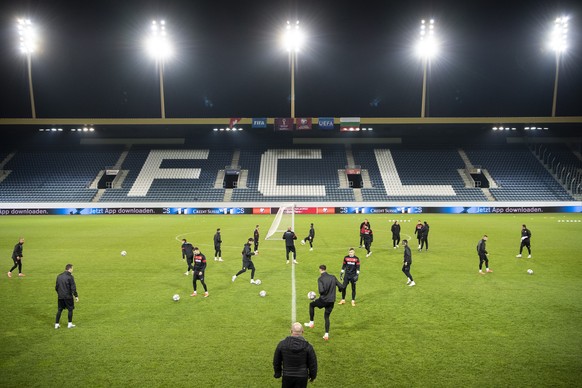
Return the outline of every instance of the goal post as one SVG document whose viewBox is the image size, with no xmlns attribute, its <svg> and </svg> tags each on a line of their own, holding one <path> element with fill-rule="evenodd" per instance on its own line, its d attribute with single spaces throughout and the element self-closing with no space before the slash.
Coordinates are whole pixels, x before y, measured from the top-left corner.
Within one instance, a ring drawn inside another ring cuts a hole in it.
<svg viewBox="0 0 582 388">
<path fill-rule="evenodd" d="M 290 227 L 294 230 L 294 224 L 295 208 L 294 204 L 284 204 L 279 207 L 279 209 L 271 226 L 266 235 L 265 240 L 269 240 L 280 239 L 282 234 Z"/>
</svg>

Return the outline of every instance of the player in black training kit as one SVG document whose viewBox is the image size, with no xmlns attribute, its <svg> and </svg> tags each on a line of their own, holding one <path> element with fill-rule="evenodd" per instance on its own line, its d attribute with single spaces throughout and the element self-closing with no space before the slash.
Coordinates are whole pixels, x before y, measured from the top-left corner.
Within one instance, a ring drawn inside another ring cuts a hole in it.
<svg viewBox="0 0 582 388">
<path fill-rule="evenodd" d="M 197 280 L 200 280 L 205 292 L 203 297 L 207 297 L 209 296 L 206 284 L 204 278 L 205 271 L 207 263 L 205 255 L 201 253 L 198 247 L 193 248 L 194 255 L 193 276 L 193 293 L 190 295 L 194 297 L 197 296 Z"/>
<path fill-rule="evenodd" d="M 188 275 L 189 275 L 189 271 L 193 269 L 192 265 L 193 263 L 193 259 L 194 255 L 193 248 L 192 244 L 188 242 L 187 241 L 186 239 L 182 239 L 182 253 L 183 257 L 186 257 L 187 266 L 188 264 L 187 271 L 183 274 Z"/>
<path fill-rule="evenodd" d="M 347 285 L 351 283 L 352 294 L 352 298 L 351 302 L 352 306 L 355 306 L 356 292 L 356 283 L 359 277 L 360 269 L 360 263 L 359 259 L 355 254 L 355 248 L 349 248 L 348 255 L 344 257 L 343 263 L 340 276 L 340 281 L 344 280 L 343 281 L 342 299 L 338 304 L 345 304 L 345 297 L 347 289 Z"/>
<path fill-rule="evenodd" d="M 186 239 L 182 239 L 181 251 L 182 253 L 182 260 L 184 260 L 186 259 L 185 246 L 187 243 Z"/>
<path fill-rule="evenodd" d="M 420 232 L 421 236 L 421 243 L 419 249 L 421 252 L 422 248 L 426 247 L 425 250 L 428 250 L 428 240 L 429 230 L 430 228 L 427 222 L 425 221 L 423 226 L 422 227 Z"/>
<path fill-rule="evenodd" d="M 13 250 L 12 257 L 14 264 L 12 268 L 7 272 L 7 275 L 10 279 L 12 276 L 12 271 L 17 268 L 18 268 L 19 273 L 18 277 L 22 277 L 26 276 L 22 273 L 22 266 L 23 250 L 24 238 L 20 236 L 19 241 L 16 245 L 15 245 Z"/>
<path fill-rule="evenodd" d="M 221 236 L 220 228 L 218 228 L 215 235 L 214 236 L 213 241 L 214 239 L 214 247 L 215 249 L 214 260 L 222 262 L 223 261 L 222 257 L 221 246 L 222 241 Z"/>
<path fill-rule="evenodd" d="M 336 299 L 336 287 L 341 290 L 343 290 L 343 286 L 334 275 L 331 275 L 326 272 L 326 265 L 320 265 L 319 268 L 320 276 L 318 280 L 318 289 L 320 297 L 312 301 L 309 306 L 310 321 L 304 324 L 306 326 L 312 328 L 314 327 L 314 321 L 315 307 L 320 309 L 325 308 L 324 318 L 325 322 L 325 332 L 323 339 L 327 341 L 329 337 L 330 322 L 329 317 L 333 310 Z"/>
<path fill-rule="evenodd" d="M 416 235 L 418 242 L 418 249 L 421 249 L 422 235 L 422 230 L 424 226 L 421 221 L 422 220 L 418 220 L 418 222 L 415 227 L 414 234 Z"/>
<path fill-rule="evenodd" d="M 372 254 L 371 247 L 373 240 L 373 233 L 369 226 L 364 226 L 364 235 L 363 233 L 364 246 L 367 252 L 366 257 L 368 257 Z"/>
<path fill-rule="evenodd" d="M 297 238 L 296 234 L 291 230 L 291 227 L 288 227 L 287 231 L 283 234 L 282 239 L 286 240 L 285 241 L 286 249 L 286 263 L 289 264 L 289 253 L 292 252 L 293 254 L 293 262 L 294 264 L 298 264 L 297 260 L 296 259 L 296 249 L 294 244 L 294 240 L 298 239 Z"/>
<path fill-rule="evenodd" d="M 256 225 L 256 227 L 253 234 L 254 242 L 254 250 L 255 252 L 258 251 L 259 245 L 259 240 L 260 236 L 259 233 L 259 225 Z"/>
<path fill-rule="evenodd" d="M 477 251 L 479 258 L 480 262 L 479 263 L 479 274 L 485 274 L 482 270 L 483 263 L 485 263 L 486 268 L 486 272 L 493 272 L 493 271 L 489 269 L 488 253 L 486 249 L 486 241 L 488 240 L 488 236 L 484 235 L 477 245 Z"/>
<path fill-rule="evenodd" d="M 531 235 L 531 231 L 527 228 L 525 224 L 522 225 L 521 236 L 521 240 L 519 254 L 515 257 L 520 258 L 522 257 L 522 252 L 524 247 L 526 247 L 528 251 L 528 258 L 531 258 L 531 245 L 530 241 Z"/>
<path fill-rule="evenodd" d="M 251 278 L 250 283 L 255 284 L 254 278 L 255 270 L 254 264 L 251 258 L 254 255 L 258 255 L 257 251 L 252 252 L 251 247 L 252 242 L 253 244 L 253 238 L 249 238 L 246 244 L 245 244 L 241 253 L 242 255 L 242 269 L 238 272 L 231 278 L 233 283 L 239 275 L 245 272 L 249 269 L 251 270 Z"/>
<path fill-rule="evenodd" d="M 305 241 L 308 241 L 310 245 L 310 251 L 314 250 L 313 249 L 313 242 L 315 235 L 314 225 L 312 222 L 310 225 L 309 235 L 302 240 L 301 239 L 301 244 L 304 245 L 305 245 Z"/>
<path fill-rule="evenodd" d="M 412 258 L 411 251 L 410 247 L 408 245 L 408 241 L 403 239 L 402 244 L 404 247 L 404 254 L 402 271 L 407 277 L 407 282 L 406 284 L 412 287 L 416 284 L 413 279 L 412 275 L 410 274 L 410 270 L 412 262 Z"/>
<path fill-rule="evenodd" d="M 72 274 L 73 270 L 73 264 L 67 264 L 64 272 L 57 276 L 55 289 L 58 295 L 58 309 L 55 321 L 55 329 L 60 329 L 60 320 L 63 309 L 68 309 L 68 329 L 76 327 L 72 321 L 73 317 L 74 303 L 79 301 L 76 285 Z"/>
<path fill-rule="evenodd" d="M 366 218 L 360 225 L 360 239 L 359 248 L 363 248 L 364 235 L 365 227 L 371 228 L 369 221 Z"/>
<path fill-rule="evenodd" d="M 391 227 L 392 236 L 393 246 L 394 249 L 398 248 L 398 247 L 400 243 L 400 237 L 401 227 L 398 222 L 399 221 L 394 221 L 394 223 Z"/>
</svg>

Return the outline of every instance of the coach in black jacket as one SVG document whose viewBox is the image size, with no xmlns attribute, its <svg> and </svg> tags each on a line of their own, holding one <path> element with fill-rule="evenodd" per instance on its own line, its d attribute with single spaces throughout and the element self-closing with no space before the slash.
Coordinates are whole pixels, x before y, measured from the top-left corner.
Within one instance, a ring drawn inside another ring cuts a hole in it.
<svg viewBox="0 0 582 388">
<path fill-rule="evenodd" d="M 298 321 L 291 326 L 291 335 L 280 341 L 275 351 L 273 360 L 274 378 L 280 378 L 283 374 L 282 386 L 305 387 L 307 386 L 308 379 L 313 382 L 316 378 L 317 374 L 317 358 L 313 346 L 306 341 L 303 336 L 303 327 Z"/>
</svg>

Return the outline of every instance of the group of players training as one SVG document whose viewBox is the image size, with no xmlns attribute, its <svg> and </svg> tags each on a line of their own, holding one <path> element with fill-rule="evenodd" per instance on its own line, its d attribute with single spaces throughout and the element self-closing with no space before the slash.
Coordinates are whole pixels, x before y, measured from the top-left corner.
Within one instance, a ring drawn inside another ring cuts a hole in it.
<svg viewBox="0 0 582 388">
<path fill-rule="evenodd" d="M 360 272 L 360 259 L 356 256 L 354 248 L 349 248 L 348 254 L 344 257 L 339 281 L 334 275 L 328 274 L 326 265 L 319 265 L 320 276 L 318 282 L 319 298 L 314 299 L 309 305 L 310 321 L 305 323 L 305 327 L 314 328 L 314 322 L 315 308 L 324 309 L 325 333 L 322 339 L 329 340 L 330 316 L 336 302 L 336 287 L 342 292 L 342 298 L 338 304 L 342 305 L 346 303 L 345 297 L 348 285 L 351 285 L 352 296 L 351 305 L 356 307 L 356 285 Z M 193 274 L 193 297 L 197 296 L 197 283 L 199 280 L 204 289 L 204 297 L 210 296 L 204 278 L 207 261 L 204 254 L 185 239 L 182 239 L 182 257 L 186 262 L 188 267 L 185 275 Z M 259 225 L 256 225 L 253 235 L 244 245 L 242 252 L 242 269 L 232 276 L 232 282 L 249 269 L 251 272 L 250 284 L 260 284 L 254 279 L 255 273 L 255 267 L 251 257 L 259 254 Z M 404 250 L 402 271 L 407 278 L 406 284 L 410 287 L 417 285 L 410 272 L 412 262 L 412 255 L 408 240 L 400 240 L 401 225 L 395 220 L 391 227 L 393 247 L 395 250 L 402 243 Z M 373 232 L 369 222 L 366 218 L 360 225 L 360 248 L 366 248 L 366 258 L 372 254 L 371 247 L 373 240 Z M 430 227 L 428 223 L 419 220 L 415 227 L 414 233 L 418 241 L 418 251 L 428 251 L 428 238 Z M 298 264 L 296 256 L 295 241 L 298 237 L 289 226 L 282 236 L 286 247 L 286 263 L 290 264 L 290 253 L 292 253 L 293 264 Z M 487 234 L 477 244 L 477 251 L 479 258 L 479 274 L 493 272 L 489 267 L 488 253 L 486 249 Z M 523 224 L 521 234 L 521 241 L 519 253 L 516 257 L 521 258 L 523 249 L 528 248 L 528 258 L 531 258 L 531 231 Z M 215 251 L 213 260 L 223 262 L 221 248 L 222 238 L 218 227 L 213 238 Z M 301 242 L 302 246 L 308 241 L 312 252 L 315 235 L 314 223 L 311 223 L 309 233 Z M 485 264 L 485 273 L 482 269 Z"/>
</svg>

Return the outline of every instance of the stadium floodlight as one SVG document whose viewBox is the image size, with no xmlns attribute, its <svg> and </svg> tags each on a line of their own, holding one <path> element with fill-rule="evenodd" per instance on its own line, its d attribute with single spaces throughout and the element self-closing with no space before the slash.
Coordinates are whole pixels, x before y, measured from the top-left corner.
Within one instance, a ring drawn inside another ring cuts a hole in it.
<svg viewBox="0 0 582 388">
<path fill-rule="evenodd" d="M 30 19 L 17 19 L 17 29 L 19 37 L 19 46 L 22 54 L 26 55 L 28 72 L 29 92 L 31 108 L 32 118 L 36 119 L 36 112 L 32 80 L 31 58 L 33 53 L 36 51 L 38 42 L 37 41 L 37 34 Z"/>
<path fill-rule="evenodd" d="M 153 20 L 150 27 L 150 34 L 146 42 L 146 47 L 151 56 L 153 56 L 156 60 L 159 72 L 160 88 L 161 118 L 165 118 L 165 110 L 164 87 L 163 77 L 164 61 L 170 57 L 173 52 L 172 47 L 168 39 L 165 20 L 158 21 Z"/>
<path fill-rule="evenodd" d="M 557 94 L 559 73 L 560 61 L 562 54 L 567 50 L 568 44 L 567 46 L 568 25 L 569 19 L 567 16 L 559 17 L 554 21 L 554 27 L 551 33 L 550 48 L 555 52 L 556 60 L 556 67 L 552 107 L 552 117 L 555 117 L 556 113 Z"/>
<path fill-rule="evenodd" d="M 297 54 L 303 45 L 305 38 L 299 27 L 299 21 L 297 21 L 293 24 L 289 21 L 287 21 L 284 37 L 284 44 L 289 54 L 289 59 L 291 67 L 291 118 L 295 118 L 295 65 Z"/>
<path fill-rule="evenodd" d="M 430 60 L 436 55 L 437 49 L 437 43 L 435 39 L 435 23 L 434 19 L 430 19 L 427 23 L 425 19 L 421 20 L 419 39 L 416 49 L 418 54 L 422 57 L 423 73 L 422 102 L 421 105 L 421 117 L 424 118 L 426 111 L 427 78 L 428 68 L 430 65 Z"/>
</svg>

